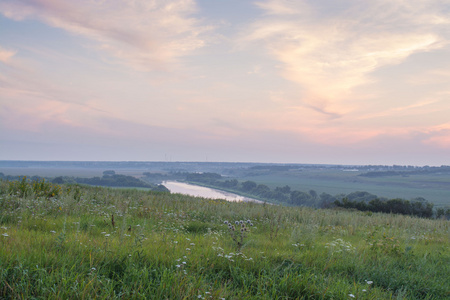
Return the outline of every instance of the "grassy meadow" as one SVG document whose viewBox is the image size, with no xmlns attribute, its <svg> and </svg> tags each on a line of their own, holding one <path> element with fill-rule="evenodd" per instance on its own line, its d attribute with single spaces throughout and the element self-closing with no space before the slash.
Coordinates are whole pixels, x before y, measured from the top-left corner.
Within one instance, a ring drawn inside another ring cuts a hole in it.
<svg viewBox="0 0 450 300">
<path fill-rule="evenodd" d="M 309 208 L 230 202 L 148 191 L 65 185 L 60 186 L 48 183 L 1 182 L 0 189 L 0 299 L 314 299 L 450 299 L 450 221 L 423 219 L 404 216 L 336 210 L 317 210 Z"/>
</svg>

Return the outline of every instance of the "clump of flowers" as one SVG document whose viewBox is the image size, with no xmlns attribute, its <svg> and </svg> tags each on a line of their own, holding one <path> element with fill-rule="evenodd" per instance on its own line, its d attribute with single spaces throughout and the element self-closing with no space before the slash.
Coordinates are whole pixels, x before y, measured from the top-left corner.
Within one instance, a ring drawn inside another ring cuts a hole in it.
<svg viewBox="0 0 450 300">
<path fill-rule="evenodd" d="M 328 248 L 332 254 L 342 252 L 355 252 L 356 250 L 356 248 L 352 246 L 352 244 L 341 239 L 337 239 L 332 242 L 326 244 L 324 248 Z"/>
<path fill-rule="evenodd" d="M 250 227 L 252 227 L 253 223 L 249 220 L 245 221 L 242 220 L 238 221 L 234 221 L 234 224 L 230 222 L 224 220 L 224 224 L 227 225 L 229 233 L 232 239 L 235 244 L 238 251 L 240 251 L 244 243 L 244 240 L 247 236 L 250 231 Z"/>
</svg>

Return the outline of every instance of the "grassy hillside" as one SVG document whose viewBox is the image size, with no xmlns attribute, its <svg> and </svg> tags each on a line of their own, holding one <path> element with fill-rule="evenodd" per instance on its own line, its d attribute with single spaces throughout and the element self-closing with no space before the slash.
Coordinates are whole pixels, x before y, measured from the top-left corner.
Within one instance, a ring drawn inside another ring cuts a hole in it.
<svg viewBox="0 0 450 300">
<path fill-rule="evenodd" d="M 0 299 L 32 298 L 55 299 L 134 299 L 397 299 L 448 299 L 450 295 L 450 222 L 390 215 L 330 210 L 318 210 L 249 203 L 235 203 L 145 191 L 43 184 L 37 187 L 0 182 Z"/>
</svg>

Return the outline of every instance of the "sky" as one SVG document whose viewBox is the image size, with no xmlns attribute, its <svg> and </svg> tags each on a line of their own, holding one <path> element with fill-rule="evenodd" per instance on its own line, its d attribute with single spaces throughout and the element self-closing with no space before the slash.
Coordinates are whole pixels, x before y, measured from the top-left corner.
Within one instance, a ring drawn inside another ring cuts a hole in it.
<svg viewBox="0 0 450 300">
<path fill-rule="evenodd" d="M 352 164 L 450 165 L 450 0 L 254 0 L 0 0 L 0 160 L 192 161 Z"/>
</svg>

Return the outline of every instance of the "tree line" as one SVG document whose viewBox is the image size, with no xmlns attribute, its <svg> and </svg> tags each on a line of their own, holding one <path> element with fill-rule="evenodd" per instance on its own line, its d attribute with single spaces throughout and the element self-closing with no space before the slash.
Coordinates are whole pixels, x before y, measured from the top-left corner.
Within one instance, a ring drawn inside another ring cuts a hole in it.
<svg viewBox="0 0 450 300">
<path fill-rule="evenodd" d="M 154 184 L 145 182 L 135 177 L 121 174 L 117 174 L 112 170 L 108 170 L 103 172 L 103 177 L 97 177 L 99 176 L 88 178 L 81 177 L 59 176 L 51 179 L 51 182 L 57 184 L 83 184 L 96 186 L 117 187 L 143 188 L 147 188 L 155 191 L 166 192 L 170 192 L 167 188 L 162 185 L 158 184 Z M 2 173 L 0 173 L 0 179 L 8 181 L 13 181 L 20 180 L 25 176 L 14 176 L 6 175 L 6 176 Z M 40 181 L 45 178 L 38 176 L 32 176 L 27 180 L 34 182 Z"/>
<path fill-rule="evenodd" d="M 185 178 L 188 182 L 204 184 L 233 191 L 238 192 L 264 200 L 296 206 L 307 206 L 321 208 L 329 208 L 338 207 L 348 209 L 354 209 L 362 211 L 378 212 L 411 215 L 424 218 L 443 217 L 450 219 L 450 208 L 445 209 L 441 208 L 434 210 L 432 203 L 421 197 L 409 200 L 401 199 L 389 199 L 382 197 L 363 191 L 358 191 L 347 194 L 333 195 L 326 193 L 319 194 L 314 190 L 305 191 L 293 190 L 287 185 L 280 187 L 271 188 L 264 184 L 260 184 L 249 180 L 240 182 L 236 179 L 224 179 L 220 174 L 212 173 L 188 173 Z"/>
</svg>

